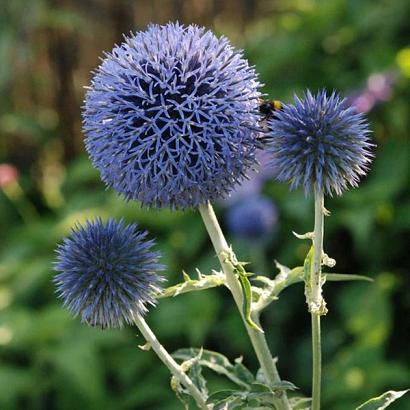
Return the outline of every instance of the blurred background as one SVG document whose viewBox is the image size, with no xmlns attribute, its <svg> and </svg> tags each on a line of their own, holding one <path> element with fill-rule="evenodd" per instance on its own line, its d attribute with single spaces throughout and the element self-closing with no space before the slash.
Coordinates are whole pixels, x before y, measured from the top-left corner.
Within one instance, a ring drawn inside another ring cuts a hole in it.
<svg viewBox="0 0 410 410">
<path fill-rule="evenodd" d="M 90 217 L 123 217 L 151 231 L 164 255 L 170 285 L 182 280 L 181 269 L 193 274 L 197 266 L 205 274 L 218 265 L 197 212 L 144 211 L 135 203 L 126 203 L 111 190 L 106 190 L 84 152 L 80 112 L 86 86 L 103 53 L 122 40 L 122 33 L 144 29 L 150 22 L 163 23 L 173 20 L 200 24 L 229 37 L 256 67 L 268 97 L 288 101 L 306 88 L 337 89 L 361 111 L 367 113 L 377 146 L 375 163 L 359 189 L 350 191 L 340 198 L 329 198 L 325 206 L 333 213 L 326 221 L 325 251 L 337 260 L 336 272 L 370 275 L 375 283 L 327 283 L 324 290 L 330 313 L 323 320 L 323 353 L 324 357 L 323 408 L 327 410 L 348 410 L 373 396 L 390 389 L 398 390 L 410 387 L 410 294 L 409 290 L 410 196 L 409 188 L 410 8 L 409 0 L 326 0 L 235 0 L 0 0 L 0 409 L 125 409 L 170 410 L 182 408 L 169 388 L 169 373 L 152 353 L 137 349 L 142 340 L 133 328 L 105 331 L 89 328 L 72 319 L 56 299 L 51 279 L 55 246 L 75 222 Z M 296 239 L 290 231 L 308 232 L 313 226 L 312 201 L 299 192 L 288 193 L 288 186 L 273 182 L 261 155 L 262 171 L 216 208 L 229 239 L 242 259 L 252 261 L 251 270 L 271 276 L 275 274 L 274 258 L 288 266 L 301 265 L 309 243 Z M 215 289 L 163 300 L 147 319 L 168 350 L 192 346 L 220 351 L 232 360 L 243 354 L 245 364 L 256 372 L 256 361 L 236 310 L 226 289 Z M 293 285 L 268 309 L 262 318 L 273 353 L 278 356 L 281 377 L 294 383 L 308 396 L 310 388 L 310 322 L 301 285 Z M 229 383 L 210 374 L 209 389 L 229 387 Z M 390 408 L 409 409 L 409 399 L 403 399 Z"/>
</svg>

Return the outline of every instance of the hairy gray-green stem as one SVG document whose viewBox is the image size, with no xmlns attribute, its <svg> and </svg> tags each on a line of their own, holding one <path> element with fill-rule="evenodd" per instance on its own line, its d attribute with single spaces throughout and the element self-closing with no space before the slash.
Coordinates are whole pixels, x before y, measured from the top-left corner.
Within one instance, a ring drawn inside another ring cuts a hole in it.
<svg viewBox="0 0 410 410">
<path fill-rule="evenodd" d="M 326 306 L 322 294 L 322 287 L 323 281 L 321 269 L 323 250 L 323 235 L 324 229 L 323 225 L 324 219 L 324 199 L 323 192 L 315 190 L 315 217 L 313 243 L 313 268 L 310 277 L 311 300 L 309 302 L 309 309 L 311 313 L 312 335 L 312 410 L 320 410 L 321 386 L 321 340 L 320 317 L 326 313 Z"/>
<path fill-rule="evenodd" d="M 196 386 L 193 383 L 190 377 L 185 373 L 181 367 L 170 355 L 167 351 L 160 343 L 142 316 L 138 315 L 134 315 L 134 322 L 150 346 L 161 360 L 168 368 L 177 381 L 187 389 L 199 408 L 205 410 L 210 410 L 210 407 L 206 403 L 206 399 Z"/>
<path fill-rule="evenodd" d="M 225 273 L 227 285 L 230 290 L 232 295 L 239 310 L 249 336 L 256 354 L 266 378 L 272 384 L 280 382 L 281 380 L 264 335 L 262 332 L 250 326 L 243 314 L 243 293 L 238 278 L 236 277 L 233 265 L 227 260 L 226 255 L 232 253 L 232 249 L 228 245 L 216 217 L 211 204 L 207 203 L 206 205 L 200 205 L 199 210 L 221 265 L 223 272 Z M 291 408 L 285 391 L 278 398 L 276 405 L 279 410 L 290 410 Z M 254 312 L 252 316 L 253 321 L 258 325 L 260 324 L 258 314 Z"/>
</svg>

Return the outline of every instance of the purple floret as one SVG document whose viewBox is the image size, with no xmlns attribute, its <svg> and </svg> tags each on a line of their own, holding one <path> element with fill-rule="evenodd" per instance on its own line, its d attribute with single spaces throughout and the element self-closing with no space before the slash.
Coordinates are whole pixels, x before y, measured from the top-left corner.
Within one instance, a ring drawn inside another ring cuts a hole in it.
<svg viewBox="0 0 410 410">
<path fill-rule="evenodd" d="M 54 278 L 58 295 L 71 313 L 81 317 L 82 322 L 92 326 L 99 326 L 103 328 L 110 328 L 121 327 L 124 323 L 132 323 L 134 314 L 144 315 L 147 311 L 147 305 L 155 305 L 156 301 L 155 295 L 160 289 L 160 285 L 164 278 L 157 273 L 165 268 L 159 263 L 160 253 L 152 250 L 154 242 L 146 239 L 147 232 L 140 232 L 134 224 L 127 225 L 122 221 L 116 221 L 111 219 L 105 223 L 99 218 L 82 226 L 78 225 L 57 249 L 57 258 L 54 267 L 58 273 Z"/>
<path fill-rule="evenodd" d="M 366 174 L 373 155 L 371 150 L 375 146 L 370 141 L 368 124 L 363 114 L 359 113 L 334 91 L 329 97 L 323 89 L 314 95 L 308 90 L 301 100 L 296 95 L 294 105 L 284 105 L 283 109 L 275 113 L 275 117 L 269 121 L 269 131 L 267 137 L 267 150 L 271 156 L 271 163 L 277 180 L 290 183 L 292 189 L 302 186 L 306 194 L 315 189 L 329 195 L 335 193 L 339 195 L 348 188 L 357 186 L 361 176 Z"/>
<path fill-rule="evenodd" d="M 254 70 L 243 57 L 242 52 L 234 49 L 225 37 L 218 38 L 209 31 L 194 25 L 185 26 L 168 22 L 165 26 L 152 25 L 145 31 L 126 37 L 124 42 L 108 53 L 96 71 L 86 96 L 83 114 L 86 147 L 94 165 L 100 172 L 104 182 L 122 194 L 129 200 L 138 200 L 148 207 L 191 208 L 227 196 L 237 183 L 243 180 L 247 171 L 256 165 L 255 152 L 258 145 L 258 115 L 256 110 L 260 84 Z"/>
</svg>

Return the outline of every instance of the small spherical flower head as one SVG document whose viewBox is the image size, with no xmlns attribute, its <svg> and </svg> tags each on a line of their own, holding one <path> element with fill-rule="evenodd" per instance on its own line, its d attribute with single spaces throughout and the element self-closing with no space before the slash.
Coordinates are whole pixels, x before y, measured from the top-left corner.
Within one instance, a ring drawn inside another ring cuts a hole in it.
<svg viewBox="0 0 410 410">
<path fill-rule="evenodd" d="M 160 289 L 160 283 L 165 279 L 157 273 L 164 268 L 158 262 L 160 254 L 151 249 L 155 242 L 146 239 L 147 232 L 140 232 L 134 224 L 127 225 L 122 221 L 116 221 L 111 219 L 105 223 L 99 218 L 82 226 L 78 225 L 72 230 L 71 236 L 65 239 L 57 249 L 57 260 L 54 267 L 58 273 L 54 278 L 58 294 L 64 304 L 75 316 L 79 315 L 85 324 L 107 328 L 121 327 L 124 323 L 132 323 L 134 314 L 144 315 L 147 311 L 147 305 L 155 305 L 156 300 L 155 295 Z"/>
<path fill-rule="evenodd" d="M 370 149 L 375 145 L 370 142 L 369 136 L 370 132 L 364 116 L 348 105 L 347 101 L 334 92 L 329 97 L 323 89 L 314 95 L 308 90 L 302 100 L 295 96 L 295 105 L 284 105 L 283 110 L 277 112 L 275 116 L 269 123 L 267 150 L 272 154 L 271 164 L 274 168 L 276 180 L 290 183 L 292 189 L 303 186 L 306 194 L 314 190 L 330 195 L 334 193 L 339 195 L 350 186 L 356 187 L 361 176 L 366 174 L 370 162 L 373 156 Z"/>
<path fill-rule="evenodd" d="M 249 240 L 264 239 L 268 237 L 273 231 L 278 219 L 278 213 L 276 207 L 270 199 L 260 196 L 259 196 L 246 199 L 233 206 L 229 211 L 227 218 L 228 227 L 232 233 Z"/>
<path fill-rule="evenodd" d="M 244 177 L 247 170 L 256 164 L 255 153 L 258 144 L 258 115 L 255 108 L 260 86 L 254 70 L 243 57 L 242 52 L 234 49 L 225 37 L 218 38 L 209 31 L 193 25 L 187 27 L 169 22 L 166 26 L 152 25 L 144 32 L 140 32 L 125 38 L 125 42 L 115 47 L 106 57 L 96 71 L 86 96 L 83 117 L 87 151 L 106 184 L 123 194 L 128 200 L 139 200 L 144 205 L 151 207 L 189 208 L 226 196 Z"/>
</svg>

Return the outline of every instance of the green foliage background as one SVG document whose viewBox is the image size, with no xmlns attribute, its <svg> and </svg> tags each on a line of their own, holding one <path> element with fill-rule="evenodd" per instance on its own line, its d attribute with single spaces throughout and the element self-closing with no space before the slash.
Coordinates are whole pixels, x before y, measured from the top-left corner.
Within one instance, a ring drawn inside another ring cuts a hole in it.
<svg viewBox="0 0 410 410">
<path fill-rule="evenodd" d="M 146 211 L 134 203 L 126 203 L 113 192 L 105 190 L 84 152 L 81 133 L 80 103 L 92 69 L 98 64 L 98 56 L 121 39 L 120 33 L 143 28 L 150 22 L 174 20 L 205 25 L 233 40 L 256 66 L 269 97 L 289 101 L 293 92 L 311 88 L 334 88 L 346 95 L 365 87 L 369 75 L 379 72 L 395 72 L 396 79 L 390 100 L 375 106 L 368 116 L 378 148 L 372 170 L 359 189 L 348 192 L 342 198 L 328 198 L 326 206 L 333 213 L 326 221 L 325 251 L 337 260 L 337 272 L 367 274 L 375 279 L 375 283 L 329 283 L 324 287 L 330 313 L 323 319 L 324 368 L 323 409 L 346 410 L 385 390 L 410 387 L 409 349 L 410 325 L 409 261 L 410 217 L 409 167 L 410 3 L 406 0 L 385 1 L 357 0 L 224 1 L 153 1 L 0 0 L 0 162 L 15 164 L 20 173 L 19 184 L 0 190 L 0 409 L 138 409 L 169 410 L 181 408 L 169 387 L 169 375 L 153 354 L 136 348 L 142 341 L 133 327 L 111 332 L 88 328 L 73 320 L 57 301 L 51 281 L 55 246 L 76 221 L 95 216 L 120 216 L 150 230 L 164 255 L 170 285 L 182 280 L 181 269 L 193 274 L 196 266 L 206 273 L 218 265 L 197 212 Z M 148 321 L 168 350 L 191 346 L 220 351 L 232 360 L 242 354 L 246 365 L 256 371 L 255 357 L 228 292 L 221 288 L 161 301 L 160 306 L 149 314 Z M 279 356 L 279 367 L 282 377 L 295 383 L 305 395 L 310 393 L 310 325 L 301 285 L 295 285 L 267 310 L 262 319 L 272 351 Z M 304 198 L 301 192 L 288 193 L 288 187 L 269 180 L 262 189 L 277 204 L 280 214 L 278 230 L 265 247 L 253 247 L 226 232 L 242 260 L 253 260 L 252 269 L 269 266 L 267 274 L 274 275 L 273 258 L 289 266 L 301 264 L 308 246 L 290 234 L 310 230 L 313 223 L 311 200 Z M 210 375 L 210 389 L 227 387 L 227 382 Z M 391 409 L 409 409 L 409 399 L 401 399 Z M 219 203 L 218 214 L 223 222 L 228 208 Z"/>
</svg>

